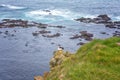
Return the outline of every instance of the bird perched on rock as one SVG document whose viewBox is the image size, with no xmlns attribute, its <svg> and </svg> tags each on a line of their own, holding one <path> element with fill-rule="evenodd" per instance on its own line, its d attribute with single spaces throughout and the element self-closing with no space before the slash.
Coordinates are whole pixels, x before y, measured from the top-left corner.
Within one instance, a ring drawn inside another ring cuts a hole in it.
<svg viewBox="0 0 120 80">
<path fill-rule="evenodd" d="M 58 50 L 64 50 L 64 46 L 63 48 L 61 45 L 58 45 Z"/>
</svg>

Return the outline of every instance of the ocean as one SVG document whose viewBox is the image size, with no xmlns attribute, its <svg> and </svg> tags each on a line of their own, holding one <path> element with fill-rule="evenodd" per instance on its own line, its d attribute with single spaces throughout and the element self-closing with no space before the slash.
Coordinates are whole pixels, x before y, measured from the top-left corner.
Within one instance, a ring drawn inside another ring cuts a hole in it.
<svg viewBox="0 0 120 80">
<path fill-rule="evenodd" d="M 17 27 L 13 28 L 0 28 L 0 32 L 10 31 L 8 32 L 11 34 L 15 34 L 15 36 L 14 37 L 8 36 L 4 34 L 0 34 L 0 80 L 33 80 L 34 76 L 38 75 L 42 75 L 45 71 L 49 71 L 49 62 L 53 55 L 53 51 L 57 50 L 57 45 L 62 45 L 65 49 L 67 51 L 73 52 L 73 53 L 81 46 L 75 45 L 81 41 L 86 42 L 88 41 L 83 40 L 74 40 L 68 39 L 73 35 L 78 33 L 81 31 L 87 31 L 93 34 L 94 34 L 94 39 L 103 39 L 111 37 L 113 32 L 117 30 L 104 27 L 104 25 L 99 25 L 90 23 L 90 24 L 81 23 L 74 20 L 75 19 L 82 17 L 86 17 L 93 18 L 101 14 L 106 14 L 111 17 L 113 21 L 119 21 L 120 19 L 120 0 L 0 0 L 0 21 L 3 19 L 19 19 L 32 21 L 39 22 L 52 25 L 61 25 L 67 27 L 62 29 L 54 28 L 48 28 L 46 29 L 52 31 L 52 33 L 56 33 L 57 32 L 62 33 L 63 36 L 56 38 L 45 38 L 41 36 L 36 37 L 31 34 L 36 31 L 41 30 L 36 27 L 24 28 Z M 100 32 L 105 32 L 108 34 L 100 34 Z M 51 13 L 48 12 L 50 11 Z"/>
</svg>

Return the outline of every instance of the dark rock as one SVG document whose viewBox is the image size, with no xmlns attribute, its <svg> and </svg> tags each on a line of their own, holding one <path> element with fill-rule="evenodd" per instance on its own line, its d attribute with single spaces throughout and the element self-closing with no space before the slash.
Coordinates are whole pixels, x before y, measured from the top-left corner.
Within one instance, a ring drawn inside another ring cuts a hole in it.
<svg viewBox="0 0 120 80">
<path fill-rule="evenodd" d="M 36 25 L 38 28 L 47 28 L 48 25 L 46 24 L 38 23 L 40 24 Z"/>
<path fill-rule="evenodd" d="M 80 34 L 81 32 L 81 36 L 86 37 L 93 37 L 93 34 L 89 33 L 86 32 L 88 31 L 81 31 Z"/>
<path fill-rule="evenodd" d="M 40 34 L 37 32 L 33 32 L 33 34 L 32 32 L 33 36 L 38 36 Z"/>
<path fill-rule="evenodd" d="M 60 28 L 65 28 L 65 26 L 57 25 L 58 26 L 50 25 L 48 27 Z"/>
<path fill-rule="evenodd" d="M 51 33 L 51 31 L 48 31 L 43 30 L 39 31 L 40 34 Z"/>
<path fill-rule="evenodd" d="M 12 34 L 10 35 L 13 37 L 16 35 Z"/>
<path fill-rule="evenodd" d="M 51 44 L 55 44 L 53 41 Z"/>
<path fill-rule="evenodd" d="M 81 37 L 82 36 L 77 34 L 75 36 L 74 34 L 71 38 L 70 36 L 70 39 L 77 39 Z"/>
<path fill-rule="evenodd" d="M 106 34 L 106 32 L 99 32 L 102 34 Z"/>
<path fill-rule="evenodd" d="M 115 28 L 120 29 L 120 21 L 114 21 L 116 22 L 111 21 L 111 18 L 107 16 L 109 15 L 104 14 L 105 15 L 100 15 L 95 18 L 91 19 L 93 18 L 84 18 L 84 17 L 76 19 L 74 20 L 79 21 L 85 23 L 91 23 L 100 24 L 104 24 L 105 26 L 106 27 L 111 28 Z"/>
<path fill-rule="evenodd" d="M 90 37 L 85 37 L 84 36 L 85 40 L 90 41 L 94 40 Z"/>
<path fill-rule="evenodd" d="M 2 34 L 1 30 L 0 33 L 1 34 Z"/>
<path fill-rule="evenodd" d="M 81 42 L 79 43 L 76 44 L 78 45 L 84 45 L 86 43 Z"/>
<path fill-rule="evenodd" d="M 8 35 L 10 33 L 7 31 L 5 31 L 4 34 Z"/>
<path fill-rule="evenodd" d="M 81 34 L 81 38 L 84 38 L 86 40 L 91 41 L 93 36 L 93 34 L 89 33 L 86 32 L 88 31 L 82 31 L 80 32 Z"/>
<path fill-rule="evenodd" d="M 62 34 L 58 33 L 55 33 L 57 34 L 48 35 L 44 35 L 46 34 L 42 35 L 44 37 L 51 38 L 58 37 Z"/>
<path fill-rule="evenodd" d="M 48 31 L 42 30 L 40 31 L 36 31 L 32 33 L 34 37 L 35 36 L 39 36 L 37 35 L 41 34 L 51 33 L 51 31 Z"/>
<path fill-rule="evenodd" d="M 103 20 L 107 21 L 111 20 L 110 16 L 109 18 L 108 15 L 104 14 L 105 15 L 99 15 L 98 17 L 102 19 Z"/>
<path fill-rule="evenodd" d="M 84 22 L 84 23 L 88 23 L 92 22 L 92 19 L 90 18 L 86 18 L 82 17 L 78 19 L 74 19 L 77 21 Z"/>
<path fill-rule="evenodd" d="M 120 37 L 120 31 L 115 31 L 113 34 L 113 36 L 115 36 Z"/>
</svg>

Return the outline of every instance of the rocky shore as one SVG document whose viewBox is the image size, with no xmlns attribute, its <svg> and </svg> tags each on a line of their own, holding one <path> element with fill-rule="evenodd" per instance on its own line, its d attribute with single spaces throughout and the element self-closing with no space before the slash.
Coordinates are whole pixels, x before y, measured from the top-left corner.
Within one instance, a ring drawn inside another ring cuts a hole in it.
<svg viewBox="0 0 120 80">
<path fill-rule="evenodd" d="M 34 32 L 32 32 L 33 37 L 34 36 L 38 36 L 41 35 L 43 37 L 49 38 L 53 38 L 63 36 L 63 34 L 59 32 L 53 33 L 51 32 L 53 31 L 47 30 L 47 28 L 51 28 L 51 27 L 60 29 L 65 28 L 67 27 L 60 25 L 53 25 L 40 23 L 32 21 L 25 20 L 19 19 L 4 19 L 0 21 L 0 28 L 9 28 L 20 27 L 24 28 L 35 27 L 39 28 L 42 30 L 38 30 Z M 90 23 L 99 24 L 97 25 L 101 24 L 105 25 L 106 28 L 116 29 L 114 33 L 112 33 L 113 36 L 117 36 L 120 37 L 120 21 L 112 21 L 112 20 L 108 15 L 104 14 L 105 15 L 99 15 L 95 18 L 86 18 L 82 17 L 74 20 L 88 24 Z M 94 39 L 94 34 L 87 31 L 80 31 L 80 32 L 75 34 L 73 33 L 74 34 L 70 36 L 69 39 L 73 40 L 77 39 L 80 40 L 82 39 L 86 41 L 90 41 Z M 4 31 L 6 32 L 0 32 L 0 34 L 4 34 L 6 35 L 5 37 L 6 39 L 6 36 L 10 36 L 13 37 L 16 35 L 12 33 L 9 33 L 9 31 Z M 75 45 L 82 45 L 86 43 L 80 41 L 80 42 Z M 106 35 L 110 35 L 106 33 L 108 32 L 106 32 L 102 31 L 104 32 L 100 32 L 100 34 Z M 13 31 L 16 32 L 16 30 Z"/>
</svg>

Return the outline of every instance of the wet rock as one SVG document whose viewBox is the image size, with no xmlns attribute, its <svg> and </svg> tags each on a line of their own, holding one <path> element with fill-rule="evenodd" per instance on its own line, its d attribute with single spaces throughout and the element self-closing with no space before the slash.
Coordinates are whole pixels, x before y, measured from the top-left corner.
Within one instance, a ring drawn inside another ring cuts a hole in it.
<svg viewBox="0 0 120 80">
<path fill-rule="evenodd" d="M 117 28 L 117 26 L 113 23 L 115 22 L 107 22 L 103 25 L 105 25 L 105 27 L 113 28 Z"/>
<path fill-rule="evenodd" d="M 13 37 L 16 35 L 12 34 L 10 35 Z"/>
<path fill-rule="evenodd" d="M 115 31 L 113 34 L 113 36 L 115 36 L 120 37 L 120 31 Z"/>
<path fill-rule="evenodd" d="M 78 45 L 84 45 L 86 43 L 81 42 L 79 43 L 76 44 Z"/>
<path fill-rule="evenodd" d="M 49 10 L 42 10 L 46 12 L 52 12 Z"/>
<path fill-rule="evenodd" d="M 115 21 L 114 23 L 117 27 L 117 29 L 120 29 L 120 21 Z"/>
<path fill-rule="evenodd" d="M 84 39 L 88 41 L 91 41 L 93 36 L 93 34 L 89 33 L 86 31 L 81 31 L 80 34 L 73 35 L 73 36 L 69 38 L 71 39 L 80 39 L 78 38 Z"/>
<path fill-rule="evenodd" d="M 65 26 L 59 25 L 55 26 L 53 25 L 49 25 L 49 27 L 60 28 L 65 28 Z"/>
<path fill-rule="evenodd" d="M 106 34 L 106 32 L 99 32 L 102 34 Z"/>
<path fill-rule="evenodd" d="M 46 24 L 38 23 L 40 24 L 36 25 L 38 28 L 47 28 L 48 25 Z"/>
<path fill-rule="evenodd" d="M 115 28 L 120 29 L 120 21 L 112 21 L 110 17 L 107 16 L 109 15 L 103 14 L 105 15 L 100 15 L 95 18 L 84 18 L 84 17 L 76 19 L 74 20 L 79 21 L 85 23 L 91 23 L 100 24 L 104 24 L 105 26 L 106 27 L 111 28 Z"/>
<path fill-rule="evenodd" d="M 38 32 L 41 34 L 50 33 L 52 32 L 50 31 L 42 30 Z"/>
<path fill-rule="evenodd" d="M 7 31 L 5 31 L 4 34 L 8 35 L 10 33 Z"/>
<path fill-rule="evenodd" d="M 51 44 L 55 44 L 53 41 Z"/>
<path fill-rule="evenodd" d="M 101 19 L 106 21 L 106 22 L 112 19 L 110 17 L 109 18 L 107 14 L 102 14 L 104 15 L 99 15 L 98 18 L 102 18 Z"/>
<path fill-rule="evenodd" d="M 34 36 L 38 36 L 40 34 L 37 32 L 33 32 L 32 35 Z"/>
<path fill-rule="evenodd" d="M 2 34 L 1 30 L 0 33 L 1 34 Z"/>
<path fill-rule="evenodd" d="M 34 37 L 35 36 L 39 36 L 37 35 L 42 34 L 51 33 L 51 31 L 42 30 L 40 31 L 36 31 L 32 33 Z"/>
<path fill-rule="evenodd" d="M 55 33 L 57 34 L 54 34 L 50 35 L 52 34 L 47 35 L 43 34 L 42 36 L 44 37 L 51 38 L 58 37 L 62 34 L 59 33 Z"/>
<path fill-rule="evenodd" d="M 81 34 L 81 38 L 86 39 L 84 40 L 91 41 L 92 40 L 93 34 L 89 33 L 86 31 L 82 31 L 80 32 Z"/>
<path fill-rule="evenodd" d="M 27 27 L 25 28 L 30 27 L 32 27 L 45 28 L 49 25 L 45 24 L 34 22 L 32 20 L 32 22 L 25 20 L 17 19 L 19 20 L 11 19 L 3 19 L 1 23 L 0 24 L 0 28 L 4 28 L 9 27 L 9 28 L 16 27 Z"/>
<path fill-rule="evenodd" d="M 81 35 L 77 34 L 75 36 L 74 34 L 71 38 L 70 36 L 70 39 L 77 39 L 81 37 Z"/>
<path fill-rule="evenodd" d="M 93 21 L 91 18 L 86 18 L 82 17 L 78 19 L 74 19 L 77 21 L 84 22 L 85 23 L 89 23 Z"/>
<path fill-rule="evenodd" d="M 86 32 L 88 31 L 82 31 L 80 32 L 82 37 L 93 37 L 93 34 L 89 33 Z"/>
</svg>

